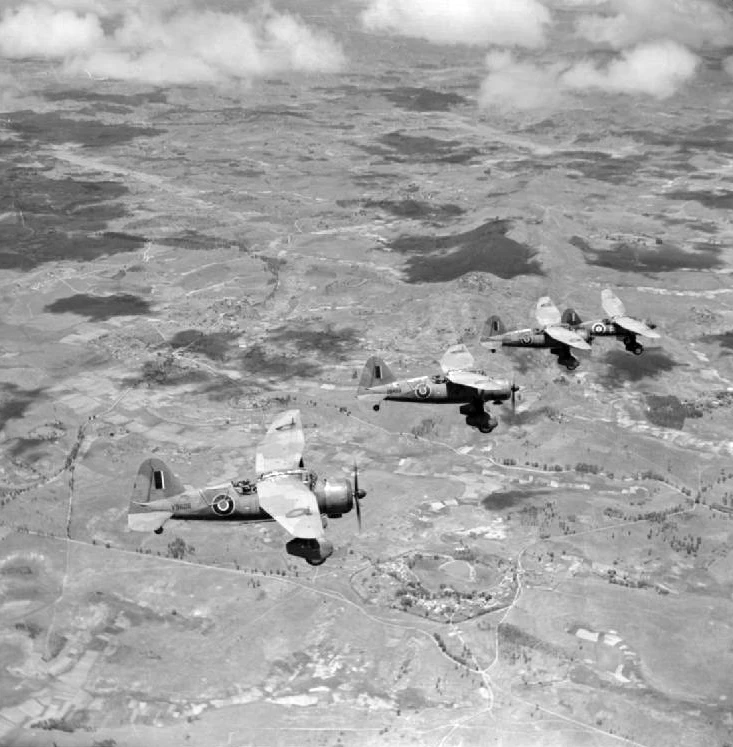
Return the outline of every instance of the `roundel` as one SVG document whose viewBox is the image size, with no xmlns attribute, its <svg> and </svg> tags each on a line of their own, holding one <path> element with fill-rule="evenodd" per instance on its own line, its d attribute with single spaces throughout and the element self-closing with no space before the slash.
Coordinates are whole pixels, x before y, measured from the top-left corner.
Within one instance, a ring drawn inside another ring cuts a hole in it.
<svg viewBox="0 0 733 747">
<path fill-rule="evenodd" d="M 418 398 L 425 399 L 430 395 L 431 390 L 429 385 L 425 382 L 421 382 L 416 388 L 415 391 Z"/>
<path fill-rule="evenodd" d="M 596 322 L 598 323 L 593 324 L 592 329 L 593 333 L 598 334 L 602 334 L 605 330 L 605 325 L 601 322 Z"/>
<path fill-rule="evenodd" d="M 212 508 L 215 514 L 219 516 L 226 516 L 232 513 L 234 509 L 234 502 L 232 498 L 226 494 L 218 494 L 215 498 L 212 504 Z"/>
<path fill-rule="evenodd" d="M 531 343 L 532 339 L 530 334 L 523 334 L 520 339 L 520 340 L 523 344 L 528 345 Z"/>
</svg>

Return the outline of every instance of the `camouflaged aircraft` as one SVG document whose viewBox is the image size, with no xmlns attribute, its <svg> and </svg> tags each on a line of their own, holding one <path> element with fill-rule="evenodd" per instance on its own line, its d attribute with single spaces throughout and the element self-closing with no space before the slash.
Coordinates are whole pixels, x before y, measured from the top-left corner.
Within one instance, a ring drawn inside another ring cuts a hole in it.
<svg viewBox="0 0 733 747">
<path fill-rule="evenodd" d="M 160 534 L 168 520 L 202 520 L 246 522 L 276 521 L 294 537 L 286 545 L 287 553 L 304 558 L 310 565 L 320 565 L 333 553 L 333 545 L 325 537 L 325 517 L 338 518 L 355 508 L 358 522 L 361 527 L 361 501 L 367 494 L 358 484 L 358 470 L 354 467 L 354 484 L 346 479 L 319 479 L 315 472 L 305 468 L 303 462 L 304 436 L 299 410 L 289 410 L 275 418 L 257 449 L 255 463 L 256 481 L 240 480 L 198 489 L 184 485 L 160 459 L 148 458 L 140 466 L 134 484 L 128 512 L 128 528 L 137 531 L 153 531 Z"/>
<path fill-rule="evenodd" d="M 498 420 L 484 409 L 484 402 L 499 404 L 510 399 L 513 405 L 518 387 L 508 380 L 488 378 L 485 372 L 474 369 L 474 359 L 465 345 L 459 344 L 448 349 L 440 360 L 442 374 L 424 375 L 416 378 L 397 380 L 385 362 L 380 357 L 370 357 L 366 363 L 361 375 L 357 393 L 359 399 L 373 402 L 373 410 L 379 411 L 382 400 L 436 404 L 461 404 L 460 411 L 469 426 L 477 428 L 484 433 L 490 433 L 498 424 Z"/>
<path fill-rule="evenodd" d="M 573 309 L 568 309 L 564 312 L 562 320 L 573 330 L 590 336 L 591 340 L 596 337 L 614 337 L 623 342 L 626 350 L 640 356 L 644 352 L 644 347 L 637 339 L 637 335 L 648 338 L 655 339 L 660 338 L 660 334 L 655 331 L 656 324 L 628 316 L 623 302 L 609 289 L 603 289 L 601 294 L 603 311 L 607 314 L 606 318 L 583 322 Z"/>
<path fill-rule="evenodd" d="M 480 343 L 494 352 L 500 347 L 549 348 L 551 353 L 557 357 L 559 365 L 563 365 L 569 370 L 575 370 L 581 363 L 570 350 L 590 350 L 591 333 L 583 328 L 573 329 L 564 320 L 559 310 L 548 296 L 538 299 L 535 311 L 538 327 L 507 331 L 499 316 L 493 315 L 488 318 L 480 337 Z"/>
</svg>

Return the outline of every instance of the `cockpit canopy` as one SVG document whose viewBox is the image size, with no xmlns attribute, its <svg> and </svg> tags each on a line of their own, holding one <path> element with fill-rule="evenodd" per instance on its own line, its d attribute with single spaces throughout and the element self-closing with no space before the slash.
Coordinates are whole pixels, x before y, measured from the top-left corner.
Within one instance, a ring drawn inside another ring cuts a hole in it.
<svg viewBox="0 0 733 747">
<path fill-rule="evenodd" d="M 259 479 L 261 480 L 271 476 L 280 475 L 290 475 L 295 477 L 305 485 L 309 490 L 313 491 L 315 488 L 318 481 L 318 474 L 314 471 L 303 468 L 297 468 L 299 469 L 287 470 L 277 470 L 260 475 Z"/>
</svg>

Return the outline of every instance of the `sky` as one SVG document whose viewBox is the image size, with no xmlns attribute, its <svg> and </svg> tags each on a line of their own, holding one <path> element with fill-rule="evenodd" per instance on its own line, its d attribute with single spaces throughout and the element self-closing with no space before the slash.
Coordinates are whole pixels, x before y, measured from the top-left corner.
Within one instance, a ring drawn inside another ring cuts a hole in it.
<svg viewBox="0 0 733 747">
<path fill-rule="evenodd" d="M 714 0 L 332 0 L 350 5 L 355 21 L 365 34 L 385 38 L 397 36 L 419 38 L 438 45 L 465 45 L 485 51 L 485 71 L 477 96 L 483 109 L 528 109 L 540 106 L 560 106 L 566 98 L 593 92 L 617 96 L 669 98 L 694 81 L 703 67 L 702 50 L 733 48 L 733 14 Z M 228 3 L 226 11 L 188 0 L 0 0 L 0 56 L 9 59 L 38 58 L 48 60 L 63 74 L 109 78 L 155 84 L 222 83 L 244 80 L 279 72 L 336 73 L 349 69 L 348 41 L 329 25 L 324 12 L 318 26 L 273 2 Z M 733 76 L 733 59 L 727 59 L 722 67 Z"/>
</svg>

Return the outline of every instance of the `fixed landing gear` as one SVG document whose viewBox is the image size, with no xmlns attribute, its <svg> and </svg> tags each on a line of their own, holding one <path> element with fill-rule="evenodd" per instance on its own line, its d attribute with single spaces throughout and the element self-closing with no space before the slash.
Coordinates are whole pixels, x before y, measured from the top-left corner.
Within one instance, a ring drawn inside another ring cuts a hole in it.
<svg viewBox="0 0 733 747">
<path fill-rule="evenodd" d="M 380 409 L 380 404 L 375 404 L 372 409 L 376 412 L 378 412 Z"/>
<path fill-rule="evenodd" d="M 565 367 L 570 371 L 577 369 L 581 362 L 571 354 L 567 348 L 551 348 L 550 352 L 557 357 L 558 364 Z"/>
<path fill-rule="evenodd" d="M 572 355 L 565 355 L 561 356 L 558 356 L 558 364 L 566 367 L 567 370 L 572 371 L 578 368 L 580 364 L 580 361 Z"/>
<path fill-rule="evenodd" d="M 462 405 L 459 409 L 460 413 L 465 416 L 466 425 L 477 428 L 481 433 L 490 433 L 498 426 L 498 420 L 484 410 L 483 403 L 481 401 Z"/>
<path fill-rule="evenodd" d="M 153 530 L 156 535 L 159 535 L 163 533 L 163 527 L 161 526 L 162 527 L 157 527 L 157 528 Z"/>
<path fill-rule="evenodd" d="M 625 349 L 630 352 L 637 356 L 643 353 L 644 349 L 643 345 L 638 342 L 635 336 L 627 336 L 624 340 Z"/>
<path fill-rule="evenodd" d="M 326 561 L 333 552 L 333 545 L 326 539 L 295 538 L 286 543 L 286 551 L 291 555 L 303 558 L 309 565 L 316 566 L 320 565 Z"/>
</svg>

